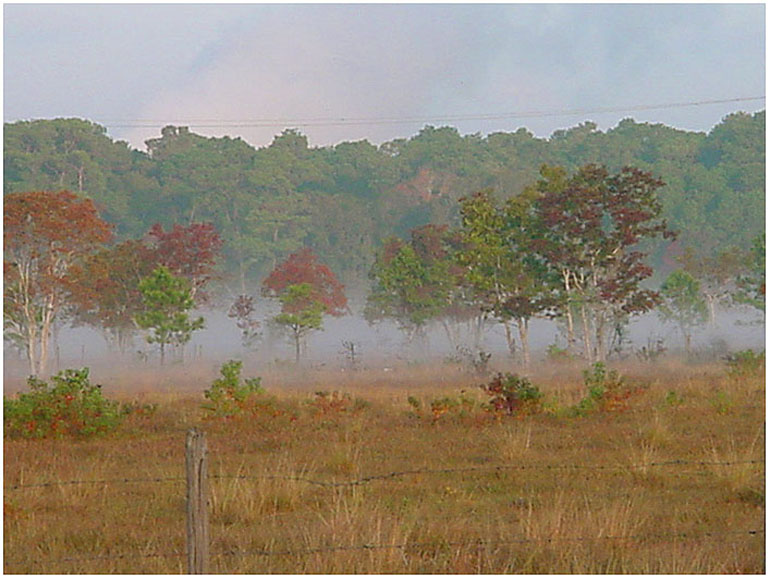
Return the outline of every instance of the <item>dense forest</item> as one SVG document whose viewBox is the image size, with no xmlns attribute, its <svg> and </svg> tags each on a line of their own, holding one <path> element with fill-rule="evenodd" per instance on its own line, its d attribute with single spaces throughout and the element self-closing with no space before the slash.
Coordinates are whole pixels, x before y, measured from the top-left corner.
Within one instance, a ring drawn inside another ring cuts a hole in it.
<svg viewBox="0 0 770 579">
<path fill-rule="evenodd" d="M 626 119 L 604 133 L 592 121 L 539 139 L 525 129 L 484 135 L 461 135 L 455 128 L 426 126 L 417 135 L 376 146 L 366 141 L 346 142 L 327 147 L 310 147 L 307 139 L 299 130 L 285 129 L 269 146 L 256 149 L 238 137 L 207 138 L 182 127 L 165 126 L 160 137 L 148 140 L 146 152 L 131 149 L 126 142 L 111 140 L 103 126 L 85 120 L 67 119 L 6 123 L 4 129 L 4 193 L 67 190 L 93 200 L 103 217 L 115 225 L 118 240 L 144 236 L 156 222 L 166 227 L 210 221 L 223 238 L 220 280 L 238 294 L 256 286 L 281 261 L 304 246 L 312 249 L 351 289 L 364 288 L 378 248 L 389 237 L 408 238 L 410 230 L 427 224 L 456 226 L 461 218 L 459 200 L 481 190 L 492 190 L 501 199 L 517 196 L 536 180 L 543 164 L 564 167 L 569 173 L 589 163 L 601 164 L 613 172 L 629 165 L 650 173 L 666 183 L 659 191 L 663 217 L 678 235 L 675 244 L 658 238 L 646 250 L 662 271 L 676 267 L 671 258 L 688 250 L 696 257 L 711 258 L 730 248 L 749 249 L 754 238 L 764 231 L 765 112 L 731 114 L 706 134 Z"/>
</svg>

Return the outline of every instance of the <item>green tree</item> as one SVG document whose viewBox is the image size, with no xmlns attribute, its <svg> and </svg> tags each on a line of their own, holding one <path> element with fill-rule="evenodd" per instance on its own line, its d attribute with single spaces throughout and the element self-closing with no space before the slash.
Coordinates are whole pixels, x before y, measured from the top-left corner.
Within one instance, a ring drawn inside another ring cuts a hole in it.
<svg viewBox="0 0 770 579">
<path fill-rule="evenodd" d="M 693 329 L 705 323 L 708 318 L 708 309 L 707 304 L 701 294 L 699 282 L 688 272 L 680 269 L 673 272 L 666 278 L 661 287 L 662 303 L 659 307 L 660 316 L 664 321 L 675 323 L 683 335 L 685 351 L 689 356 L 691 349 L 692 333 Z"/>
<path fill-rule="evenodd" d="M 456 286 L 451 270 L 451 263 L 443 249 L 427 247 L 423 242 L 429 239 L 432 243 L 441 241 L 432 235 L 424 236 L 419 228 L 414 230 L 411 242 L 407 243 L 396 238 L 387 239 L 377 257 L 369 275 L 374 284 L 367 300 L 365 315 L 370 322 L 388 318 L 395 320 L 410 342 L 417 336 L 424 337 L 426 324 L 431 320 L 443 317 L 452 300 L 452 292 Z"/>
<path fill-rule="evenodd" d="M 460 200 L 462 220 L 461 231 L 462 249 L 458 255 L 458 262 L 465 268 L 464 280 L 474 291 L 475 299 L 483 311 L 492 313 L 504 326 L 510 353 L 515 353 L 515 344 L 509 323 L 513 321 L 518 328 L 524 365 L 530 364 L 530 355 L 528 333 L 529 322 L 532 317 L 547 307 L 551 293 L 545 277 L 545 271 L 527 245 L 532 225 L 531 213 L 532 189 L 526 194 L 510 198 L 502 208 L 498 205 L 491 191 L 486 190 Z"/>
<path fill-rule="evenodd" d="M 306 336 L 313 331 L 322 329 L 322 323 L 323 315 L 326 309 L 323 303 L 313 298 L 313 287 L 308 283 L 289 285 L 279 297 L 282 307 L 281 313 L 275 316 L 274 321 L 289 330 L 295 346 L 295 361 L 299 364 L 302 342 Z"/>
<path fill-rule="evenodd" d="M 138 287 L 142 295 L 144 311 L 134 318 L 139 328 L 152 331 L 147 337 L 147 342 L 159 344 L 161 365 L 165 362 L 165 349 L 167 345 L 181 346 L 190 341 L 193 332 L 204 327 L 204 318 L 190 319 L 188 312 L 194 304 L 189 283 L 183 278 L 173 276 L 165 266 L 160 266 L 148 277 L 141 280 Z"/>
<path fill-rule="evenodd" d="M 766 273 L 765 262 L 766 251 L 765 238 L 765 234 L 764 233 L 754 238 L 748 261 L 747 274 L 739 277 L 737 282 L 738 288 L 735 294 L 734 298 L 737 303 L 746 304 L 762 311 L 763 315 L 765 311 L 765 277 Z"/>
<path fill-rule="evenodd" d="M 727 302 L 729 297 L 736 292 L 736 281 L 741 278 L 741 274 L 745 268 L 746 255 L 736 247 L 730 247 L 722 250 L 715 254 L 700 255 L 692 248 L 688 247 L 679 259 L 683 269 L 694 277 L 699 283 L 701 293 L 707 304 L 708 310 L 708 322 L 711 327 L 716 326 L 716 309 L 718 304 Z"/>
</svg>

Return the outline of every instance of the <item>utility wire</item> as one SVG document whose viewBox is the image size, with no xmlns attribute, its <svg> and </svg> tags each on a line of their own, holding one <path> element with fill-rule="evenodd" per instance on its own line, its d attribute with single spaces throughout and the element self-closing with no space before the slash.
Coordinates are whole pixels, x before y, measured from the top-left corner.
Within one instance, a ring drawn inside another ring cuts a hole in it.
<svg viewBox="0 0 770 579">
<path fill-rule="evenodd" d="M 376 125 L 445 122 L 498 120 L 574 116 L 593 114 L 672 109 L 764 100 L 765 95 L 752 97 L 744 97 L 655 104 L 641 104 L 622 107 L 602 107 L 577 109 L 516 111 L 512 112 L 425 116 L 361 117 L 302 117 L 239 119 L 126 119 L 108 119 L 101 122 L 113 128 L 154 128 L 160 125 L 192 125 L 198 128 L 250 128 L 296 126 L 331 126 Z"/>
</svg>

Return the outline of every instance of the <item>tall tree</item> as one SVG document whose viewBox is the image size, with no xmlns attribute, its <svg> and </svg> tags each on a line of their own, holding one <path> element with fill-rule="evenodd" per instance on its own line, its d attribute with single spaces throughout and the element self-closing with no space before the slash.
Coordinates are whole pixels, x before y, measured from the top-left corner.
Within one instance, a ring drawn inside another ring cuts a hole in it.
<svg viewBox="0 0 770 579">
<path fill-rule="evenodd" d="M 13 193 L 4 196 L 4 317 L 6 335 L 10 334 L 23 343 L 29 360 L 31 375 L 43 375 L 47 368 L 51 332 L 54 322 L 66 303 L 72 265 L 89 255 L 112 237 L 112 227 L 102 220 L 92 202 L 65 191 L 56 193 L 47 192 Z"/>
<path fill-rule="evenodd" d="M 675 323 L 681 331 L 684 341 L 685 353 L 689 355 L 691 351 L 692 333 L 693 328 L 703 324 L 708 318 L 708 311 L 706 302 L 701 294 L 698 280 L 686 271 L 680 269 L 673 272 L 667 277 L 661 287 L 661 293 L 664 299 L 659 308 L 659 313 L 663 320 Z"/>
<path fill-rule="evenodd" d="M 658 293 L 640 286 L 652 273 L 652 269 L 644 263 L 645 253 L 638 249 L 640 243 L 658 236 L 674 237 L 661 215 L 661 205 L 655 193 L 664 183 L 650 174 L 628 166 L 612 176 L 603 166 L 586 165 L 569 177 L 563 169 L 543 167 L 541 180 L 535 186 L 540 195 L 536 201 L 536 212 L 540 221 L 540 237 L 532 241 L 532 247 L 544 257 L 546 265 L 561 279 L 559 311 L 567 321 L 569 347 L 575 347 L 575 316 L 582 322 L 583 354 L 588 361 L 604 360 L 606 356 L 606 333 L 611 324 L 624 316 L 642 313 L 653 308 L 659 301 Z"/>
<path fill-rule="evenodd" d="M 524 365 L 528 366 L 530 362 L 528 331 L 530 319 L 549 305 L 550 291 L 545 278 L 545 271 L 528 245 L 531 223 L 531 193 L 510 198 L 503 208 L 499 206 L 490 189 L 460 200 L 462 220 L 461 232 L 463 248 L 458 257 L 459 263 L 466 268 L 465 280 L 473 289 L 481 309 L 491 314 L 504 325 L 509 351 L 513 354 L 515 350 L 515 342 L 509 325 L 512 320 L 518 328 Z"/>
<path fill-rule="evenodd" d="M 453 270 L 454 260 L 448 249 L 448 232 L 446 226 L 428 225 L 413 229 L 408 243 L 396 238 L 386 240 L 371 269 L 370 277 L 375 283 L 368 297 L 365 315 L 370 322 L 388 318 L 395 320 L 410 341 L 417 336 L 424 337 L 426 325 L 433 320 L 446 321 L 447 316 L 463 313 L 456 308 L 462 305 L 456 291 L 458 287 L 457 277 L 460 272 Z M 451 332 L 447 331 L 452 342 Z"/>
<path fill-rule="evenodd" d="M 717 305 L 727 303 L 729 297 L 736 292 L 736 282 L 744 271 L 746 258 L 745 254 L 736 247 L 732 247 L 721 250 L 715 254 L 701 255 L 689 246 L 679 260 L 682 268 L 699 282 L 700 291 L 706 302 L 708 309 L 708 323 L 713 328 L 716 324 L 716 313 Z"/>
<path fill-rule="evenodd" d="M 749 253 L 747 261 L 747 273 L 739 277 L 737 282 L 738 288 L 734 297 L 736 303 L 746 304 L 760 310 L 764 316 L 765 311 L 766 273 L 765 262 L 766 264 L 766 249 L 765 234 L 763 233 L 753 239 L 752 247 Z"/>
</svg>

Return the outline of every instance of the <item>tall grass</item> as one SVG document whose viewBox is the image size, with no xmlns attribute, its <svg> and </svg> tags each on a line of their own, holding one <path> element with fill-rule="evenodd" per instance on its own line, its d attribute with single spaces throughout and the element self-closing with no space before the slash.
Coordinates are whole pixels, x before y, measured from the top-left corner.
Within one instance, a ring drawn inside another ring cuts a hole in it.
<svg viewBox="0 0 770 579">
<path fill-rule="evenodd" d="M 4 572 L 9 573 L 185 573 L 185 526 L 184 441 L 186 429 L 196 425 L 208 433 L 210 456 L 211 572 L 222 573 L 758 573 L 764 572 L 764 533 L 764 511 L 764 377 L 733 379 L 722 368 L 668 365 L 659 369 L 648 366 L 625 367 L 628 382 L 641 386 L 622 409 L 572 416 L 554 411 L 518 417 L 495 417 L 484 410 L 479 378 L 439 368 L 419 368 L 389 373 L 375 372 L 263 375 L 262 383 L 282 412 L 229 420 L 208 418 L 201 406 L 208 381 L 182 383 L 179 392 L 136 391 L 130 376 L 104 387 L 113 397 L 157 403 L 155 415 L 131 415 L 116 434 L 88 440 L 6 440 L 4 468 Z M 579 367 L 532 376 L 553 410 L 577 403 L 586 393 Z M 408 396 L 421 400 L 423 410 L 436 398 L 463 396 L 467 402 L 437 418 L 408 404 Z M 351 402 L 342 408 L 317 403 L 316 391 L 348 393 Z M 308 482 L 339 483 L 404 471 L 409 472 L 356 485 L 325 485 Z M 713 403 L 718 391 L 729 397 L 729 409 Z M 115 481 L 23 486 L 67 481 Z"/>
</svg>

